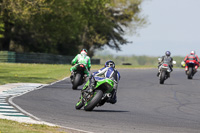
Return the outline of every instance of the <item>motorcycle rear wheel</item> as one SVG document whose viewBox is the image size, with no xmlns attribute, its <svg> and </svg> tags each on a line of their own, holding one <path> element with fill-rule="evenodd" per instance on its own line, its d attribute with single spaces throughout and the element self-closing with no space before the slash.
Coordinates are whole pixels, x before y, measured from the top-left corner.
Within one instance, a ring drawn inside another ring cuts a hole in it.
<svg viewBox="0 0 200 133">
<path fill-rule="evenodd" d="M 188 79 L 192 79 L 193 77 L 193 68 L 191 67 L 189 67 L 188 74 Z"/>
<path fill-rule="evenodd" d="M 100 101 L 103 95 L 103 92 L 100 90 L 95 90 L 95 94 L 96 93 L 91 100 L 91 101 L 88 102 L 87 105 L 84 106 L 84 110 L 87 111 L 92 111 L 94 108 Z"/>
<path fill-rule="evenodd" d="M 73 82 L 73 86 L 72 89 L 75 90 L 76 90 L 78 86 L 81 81 L 80 82 L 81 78 L 81 74 L 77 73 Z"/>
</svg>

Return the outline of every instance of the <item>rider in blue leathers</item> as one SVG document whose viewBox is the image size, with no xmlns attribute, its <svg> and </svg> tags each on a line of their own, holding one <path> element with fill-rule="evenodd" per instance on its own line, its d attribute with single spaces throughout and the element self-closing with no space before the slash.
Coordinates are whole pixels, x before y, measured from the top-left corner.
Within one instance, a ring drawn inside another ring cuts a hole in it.
<svg viewBox="0 0 200 133">
<path fill-rule="evenodd" d="M 113 90 L 111 93 L 112 95 L 110 99 L 109 98 L 107 102 L 109 102 L 113 104 L 115 104 L 117 102 L 117 98 L 116 93 L 117 93 L 118 83 L 120 79 L 120 74 L 115 68 L 115 63 L 112 61 L 110 60 L 106 62 L 103 68 L 97 71 L 98 72 L 93 72 L 91 76 L 90 75 L 89 79 L 91 82 L 91 84 L 94 84 L 94 81 L 95 79 L 95 81 L 101 80 L 103 78 L 109 78 L 113 80 L 114 81 L 114 85 Z M 93 81 L 93 78 L 91 77 L 94 77 L 94 79 Z"/>
</svg>

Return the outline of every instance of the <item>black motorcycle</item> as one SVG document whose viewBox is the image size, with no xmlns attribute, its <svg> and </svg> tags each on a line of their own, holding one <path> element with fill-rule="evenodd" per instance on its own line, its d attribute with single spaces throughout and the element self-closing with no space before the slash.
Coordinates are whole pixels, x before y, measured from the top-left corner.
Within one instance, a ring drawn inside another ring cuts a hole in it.
<svg viewBox="0 0 200 133">
<path fill-rule="evenodd" d="M 75 69 L 73 76 L 72 74 L 71 77 L 72 89 L 75 89 L 73 90 L 77 89 L 77 87 L 83 84 L 86 80 L 86 76 L 84 72 L 85 71 L 87 70 L 88 71 L 85 65 L 83 64 L 78 64 L 77 67 L 76 71 Z"/>
</svg>

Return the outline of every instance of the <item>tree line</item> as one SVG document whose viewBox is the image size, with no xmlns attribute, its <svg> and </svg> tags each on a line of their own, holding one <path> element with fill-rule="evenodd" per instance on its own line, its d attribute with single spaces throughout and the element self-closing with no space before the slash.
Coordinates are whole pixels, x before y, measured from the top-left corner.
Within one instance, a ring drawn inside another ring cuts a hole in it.
<svg viewBox="0 0 200 133">
<path fill-rule="evenodd" d="M 142 0 L 0 0 L 0 50 L 20 52 L 36 52 L 69 55 L 74 55 L 78 53 L 80 49 L 85 48 L 89 50 L 89 55 L 93 57 L 94 50 L 103 48 L 106 45 L 113 49 L 120 50 L 120 46 L 129 43 L 124 37 L 125 31 L 129 30 L 133 33 L 136 33 L 138 28 L 143 27 L 146 23 L 145 17 L 141 15 L 141 8 Z"/>
</svg>

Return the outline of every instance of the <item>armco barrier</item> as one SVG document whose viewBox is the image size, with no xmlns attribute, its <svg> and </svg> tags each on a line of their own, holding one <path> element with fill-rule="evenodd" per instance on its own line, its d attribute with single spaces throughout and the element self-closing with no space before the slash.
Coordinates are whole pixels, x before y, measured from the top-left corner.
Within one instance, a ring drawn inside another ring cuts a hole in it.
<svg viewBox="0 0 200 133">
<path fill-rule="evenodd" d="M 5 51 L 0 51 L 0 62 L 18 63 L 30 63 L 53 64 L 71 64 L 72 58 L 73 60 L 74 56 L 70 56 L 56 55 L 52 54 L 36 53 L 20 53 Z M 100 64 L 100 59 L 91 59 L 91 63 L 94 64 Z"/>
</svg>

